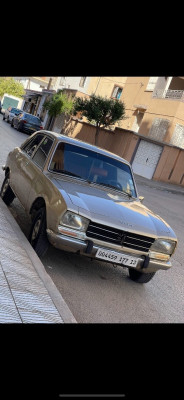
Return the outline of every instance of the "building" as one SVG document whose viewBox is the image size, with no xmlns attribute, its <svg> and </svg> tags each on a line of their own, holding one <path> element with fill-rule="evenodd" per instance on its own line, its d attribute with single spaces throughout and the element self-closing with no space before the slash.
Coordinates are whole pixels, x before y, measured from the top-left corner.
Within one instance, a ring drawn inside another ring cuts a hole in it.
<svg viewBox="0 0 184 400">
<path fill-rule="evenodd" d="M 93 94 L 119 99 L 125 103 L 126 114 L 126 118 L 116 124 L 115 128 L 116 136 L 118 136 L 118 132 L 126 133 L 128 150 L 128 157 L 132 164 L 134 172 L 142 176 L 153 179 L 184 185 L 184 77 L 90 77 L 84 86 L 83 90 L 87 96 Z M 114 135 L 113 139 L 115 148 L 119 150 L 119 146 L 115 145 L 116 139 Z M 107 139 L 102 145 L 108 147 Z M 79 138 L 88 138 L 84 135 L 82 137 L 78 131 Z M 77 127 L 74 128 L 73 135 L 77 131 Z M 122 150 L 123 153 L 123 145 L 121 140 Z M 111 142 L 111 149 L 113 146 L 113 142 Z M 75 95 L 79 95 L 78 91 Z M 57 128 L 59 131 L 59 124 Z"/>
<path fill-rule="evenodd" d="M 46 89 L 48 85 L 49 81 L 49 77 L 13 77 L 14 79 L 22 84 L 25 90 L 26 89 L 40 91 L 41 93 L 42 89 Z"/>
<path fill-rule="evenodd" d="M 134 137 L 129 144 L 129 148 L 128 157 L 132 164 L 134 172 L 150 179 L 154 179 L 177 183 L 184 185 L 184 161 L 183 157 L 184 153 L 184 77 L 51 77 L 47 79 L 47 89 L 31 92 L 27 89 L 27 108 L 32 107 L 29 112 L 41 114 L 44 118 L 44 127 L 52 129 L 59 133 L 64 128 L 66 120 L 63 115 L 57 117 L 54 121 L 50 121 L 46 112 L 43 112 L 42 106 L 46 98 L 61 89 L 69 95 L 76 96 L 89 96 L 93 94 L 99 95 L 104 97 L 115 98 L 125 103 L 126 115 L 126 119 L 118 122 L 113 128 L 118 136 L 119 131 L 126 132 L 126 137 Z M 115 135 L 112 141 L 116 142 Z M 67 126 L 67 132 L 69 132 L 69 126 Z M 35 106 L 30 104 L 35 102 Z M 108 147 L 107 140 L 105 146 Z M 118 148 L 115 144 L 113 148 Z M 74 133 L 73 126 L 71 131 Z"/>
</svg>

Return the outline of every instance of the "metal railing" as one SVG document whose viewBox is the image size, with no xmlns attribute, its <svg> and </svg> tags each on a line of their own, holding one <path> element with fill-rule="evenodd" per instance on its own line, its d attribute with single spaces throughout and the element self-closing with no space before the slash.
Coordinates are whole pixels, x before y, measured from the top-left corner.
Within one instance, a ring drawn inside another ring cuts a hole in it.
<svg viewBox="0 0 184 400">
<path fill-rule="evenodd" d="M 174 100 L 178 100 L 184 102 L 184 90 L 171 90 L 159 89 L 155 89 L 153 93 L 153 98 L 164 98 Z"/>
</svg>

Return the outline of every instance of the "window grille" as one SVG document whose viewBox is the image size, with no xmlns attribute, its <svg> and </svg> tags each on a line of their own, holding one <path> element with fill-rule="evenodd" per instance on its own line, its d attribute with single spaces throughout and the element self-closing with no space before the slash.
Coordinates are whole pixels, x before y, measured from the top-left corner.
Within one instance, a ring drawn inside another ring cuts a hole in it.
<svg viewBox="0 0 184 400">
<path fill-rule="evenodd" d="M 171 138 L 170 143 L 171 144 L 172 144 L 179 147 L 184 149 L 184 126 L 179 124 L 176 124 L 175 129 Z"/>
<path fill-rule="evenodd" d="M 170 121 L 165 119 L 156 118 L 153 122 L 150 130 L 148 136 L 159 141 L 163 141 L 169 125 Z"/>
</svg>

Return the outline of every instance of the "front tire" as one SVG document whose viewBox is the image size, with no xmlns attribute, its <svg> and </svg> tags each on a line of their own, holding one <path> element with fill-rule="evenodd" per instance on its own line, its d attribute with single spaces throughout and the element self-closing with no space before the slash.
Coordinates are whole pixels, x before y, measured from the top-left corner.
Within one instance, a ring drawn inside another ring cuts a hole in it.
<svg viewBox="0 0 184 400">
<path fill-rule="evenodd" d="M 49 246 L 49 242 L 47 237 L 46 228 L 46 211 L 44 207 L 38 210 L 35 215 L 32 224 L 29 237 L 29 241 L 32 246 L 39 257 L 41 257 L 45 255 L 47 251 Z"/>
<path fill-rule="evenodd" d="M 6 205 L 10 205 L 15 197 L 15 195 L 12 190 L 10 186 L 9 185 L 9 175 L 10 174 L 6 175 L 2 185 L 0 195 L 2 199 L 5 203 Z"/>
<path fill-rule="evenodd" d="M 20 133 L 21 132 L 23 131 L 23 127 L 21 123 L 19 123 L 17 127 L 17 129 Z"/>
<path fill-rule="evenodd" d="M 136 282 L 141 283 L 146 283 L 148 282 L 154 277 L 155 273 L 156 272 L 149 273 L 145 273 L 135 270 L 131 268 L 129 268 L 129 275 L 130 279 Z"/>
</svg>

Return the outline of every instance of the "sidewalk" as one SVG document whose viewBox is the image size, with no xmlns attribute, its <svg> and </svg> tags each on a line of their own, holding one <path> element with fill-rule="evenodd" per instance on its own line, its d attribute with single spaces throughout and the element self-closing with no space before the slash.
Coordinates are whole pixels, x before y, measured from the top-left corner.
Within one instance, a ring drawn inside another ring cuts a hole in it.
<svg viewBox="0 0 184 400">
<path fill-rule="evenodd" d="M 178 185 L 157 181 L 151 180 L 138 175 L 134 174 L 137 187 L 139 190 L 139 185 L 148 186 L 148 187 L 157 188 L 155 189 L 166 191 L 177 194 L 181 194 L 184 195 L 184 186 Z"/>
<path fill-rule="evenodd" d="M 48 274 L 40 260 L 16 222 L 4 202 L 0 199 L 0 289 L 0 323 L 75 323 L 77 322 L 68 307 L 61 295 Z"/>
</svg>

